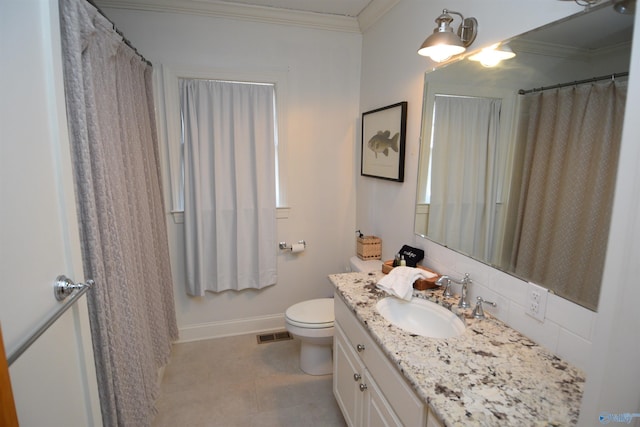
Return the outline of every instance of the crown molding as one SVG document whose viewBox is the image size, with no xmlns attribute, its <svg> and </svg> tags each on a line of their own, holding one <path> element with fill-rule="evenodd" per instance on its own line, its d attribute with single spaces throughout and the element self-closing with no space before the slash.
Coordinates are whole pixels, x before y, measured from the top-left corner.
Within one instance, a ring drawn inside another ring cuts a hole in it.
<svg viewBox="0 0 640 427">
<path fill-rule="evenodd" d="M 363 33 L 367 30 L 398 3 L 401 0 L 372 0 L 366 8 L 359 14 L 357 19 L 360 27 L 360 31 Z"/>
<path fill-rule="evenodd" d="M 225 2 L 212 0 L 95 0 L 96 5 L 101 9 L 111 8 L 133 10 L 172 13 L 180 13 L 242 20 L 283 25 L 292 25 L 325 30 L 356 33 L 360 33 L 360 26 L 356 18 L 338 15 L 333 15 L 276 8 Z M 396 2 L 400 0 L 373 0 L 373 3 Z"/>
<path fill-rule="evenodd" d="M 507 43 L 516 53 L 523 52 L 540 55 L 564 58 L 582 59 L 589 57 L 589 50 L 585 49 L 551 43 L 528 40 L 514 40 Z"/>
<path fill-rule="evenodd" d="M 615 54 L 619 52 L 631 50 L 631 42 L 625 42 L 596 49 L 587 49 L 529 40 L 514 40 L 507 43 L 516 53 L 523 52 L 547 56 L 575 59 L 578 60 L 586 60 L 597 57 Z"/>
</svg>

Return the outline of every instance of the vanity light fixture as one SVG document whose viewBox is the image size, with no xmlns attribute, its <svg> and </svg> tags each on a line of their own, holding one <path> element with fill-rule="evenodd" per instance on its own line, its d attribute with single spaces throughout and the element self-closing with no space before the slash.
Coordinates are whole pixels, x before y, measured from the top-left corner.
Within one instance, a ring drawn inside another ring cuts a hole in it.
<svg viewBox="0 0 640 427">
<path fill-rule="evenodd" d="M 479 52 L 473 55 L 469 56 L 468 60 L 476 61 L 480 62 L 484 67 L 494 67 L 498 65 L 501 61 L 505 60 L 510 59 L 516 56 L 509 46 L 505 45 L 494 44 L 494 45 L 484 48 Z"/>
<path fill-rule="evenodd" d="M 476 37 L 478 24 L 476 18 L 464 18 L 461 13 L 444 9 L 442 14 L 435 20 L 438 26 L 434 29 L 433 33 L 423 42 L 417 53 L 421 55 L 430 57 L 434 62 L 444 62 L 453 56 L 464 52 L 468 46 L 472 44 Z M 459 15 L 462 21 L 455 34 L 450 24 L 453 20 L 450 14 Z"/>
</svg>

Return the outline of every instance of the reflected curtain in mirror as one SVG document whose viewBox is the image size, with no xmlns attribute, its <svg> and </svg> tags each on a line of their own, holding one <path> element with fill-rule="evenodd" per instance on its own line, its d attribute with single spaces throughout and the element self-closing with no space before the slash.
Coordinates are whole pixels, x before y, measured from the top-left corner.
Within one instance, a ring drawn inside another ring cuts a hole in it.
<svg viewBox="0 0 640 427">
<path fill-rule="evenodd" d="M 496 180 L 494 174 L 500 122 L 501 99 L 461 96 L 437 95 L 435 99 L 431 174 L 440 178 L 431 182 L 431 189 L 428 228 L 429 237 L 446 245 L 454 247 L 472 256 L 491 260 L 494 245 L 493 230 L 495 226 Z"/>
<path fill-rule="evenodd" d="M 238 290 L 250 288 L 259 289 L 276 283 L 276 260 L 277 256 L 275 174 L 275 89 L 273 84 L 246 83 L 195 79 L 180 79 L 180 88 L 184 146 L 185 202 L 185 240 L 188 283 L 187 291 L 190 295 L 201 296 L 207 291 L 219 292 L 231 289 Z"/>
<path fill-rule="evenodd" d="M 595 310 L 598 301 L 608 233 L 626 97 L 626 82 L 610 82 L 606 84 L 592 84 L 546 91 L 523 96 L 523 110 L 528 112 L 526 139 L 521 157 L 522 182 L 513 200 L 519 200 L 517 221 L 512 253 L 512 268 L 517 274 L 534 282 L 546 284 L 560 294 Z M 572 282 L 582 283 L 582 286 L 572 286 Z"/>
</svg>

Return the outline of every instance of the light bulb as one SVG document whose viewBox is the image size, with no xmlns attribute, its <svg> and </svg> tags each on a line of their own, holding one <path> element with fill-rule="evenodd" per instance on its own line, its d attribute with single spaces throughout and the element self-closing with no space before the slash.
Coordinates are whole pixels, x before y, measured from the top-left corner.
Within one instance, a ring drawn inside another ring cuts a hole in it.
<svg viewBox="0 0 640 427">
<path fill-rule="evenodd" d="M 433 61 L 438 62 L 443 62 L 447 60 L 453 56 L 461 53 L 466 50 L 463 46 L 447 45 L 436 45 L 428 47 L 422 48 L 417 52 L 421 55 L 430 57 Z"/>
</svg>

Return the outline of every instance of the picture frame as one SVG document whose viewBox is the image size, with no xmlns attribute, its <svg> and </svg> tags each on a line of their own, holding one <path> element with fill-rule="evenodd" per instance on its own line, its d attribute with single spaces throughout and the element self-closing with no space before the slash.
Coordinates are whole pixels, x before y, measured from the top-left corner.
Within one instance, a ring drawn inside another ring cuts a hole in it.
<svg viewBox="0 0 640 427">
<path fill-rule="evenodd" d="M 361 175 L 371 177 L 399 182 L 404 182 L 404 168 L 406 132 L 407 101 L 398 103 L 362 113 Z"/>
</svg>

